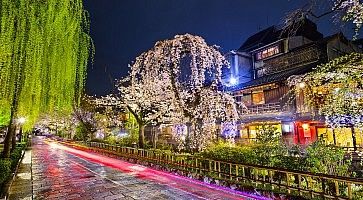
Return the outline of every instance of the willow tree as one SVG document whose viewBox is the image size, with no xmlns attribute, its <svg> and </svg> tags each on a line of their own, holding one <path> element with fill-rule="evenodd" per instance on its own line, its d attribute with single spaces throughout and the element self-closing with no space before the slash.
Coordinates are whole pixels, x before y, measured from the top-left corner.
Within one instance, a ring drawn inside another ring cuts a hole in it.
<svg viewBox="0 0 363 200">
<path fill-rule="evenodd" d="M 353 145 L 356 149 L 356 145 L 354 127 L 363 128 L 363 58 L 363 54 L 354 53 L 334 59 L 326 64 L 319 66 L 312 72 L 302 75 L 290 77 L 288 81 L 289 85 L 294 87 L 297 96 L 303 92 L 306 102 L 310 107 L 317 108 L 320 115 L 325 117 L 326 122 L 330 127 L 335 128 L 342 126 L 347 126 L 352 128 Z M 297 85 L 301 87 L 295 87 Z"/>
<path fill-rule="evenodd" d="M 58 111 L 65 113 L 70 113 L 74 103 L 78 103 L 83 90 L 87 64 L 92 43 L 88 33 L 89 28 L 88 15 L 83 8 L 82 0 L 1 0 L 0 5 L 0 87 L 0 100 L 2 117 L 1 124 L 8 126 L 8 132 L 5 141 L 3 156 L 8 157 L 10 150 L 10 143 L 15 134 L 16 119 L 21 116 L 26 117 L 27 121 L 22 128 L 29 130 L 42 113 L 50 113 Z"/>
</svg>

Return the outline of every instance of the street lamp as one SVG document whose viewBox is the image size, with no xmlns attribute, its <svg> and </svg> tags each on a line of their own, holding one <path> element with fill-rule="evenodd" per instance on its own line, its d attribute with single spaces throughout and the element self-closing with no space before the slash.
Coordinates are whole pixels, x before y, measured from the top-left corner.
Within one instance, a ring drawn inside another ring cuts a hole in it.
<svg viewBox="0 0 363 200">
<path fill-rule="evenodd" d="M 230 78 L 229 82 L 231 86 L 235 86 L 237 84 L 238 80 L 234 77 L 230 77 Z"/>
<path fill-rule="evenodd" d="M 25 117 L 21 117 L 17 119 L 17 123 L 19 124 L 19 142 L 23 141 L 22 140 L 22 125 L 26 122 L 26 118 Z"/>
<path fill-rule="evenodd" d="M 299 88 L 301 88 L 301 89 L 305 87 L 307 85 L 303 82 L 299 83 Z"/>
<path fill-rule="evenodd" d="M 24 117 L 20 117 L 17 121 L 20 125 L 24 124 L 26 120 L 26 118 Z"/>
</svg>

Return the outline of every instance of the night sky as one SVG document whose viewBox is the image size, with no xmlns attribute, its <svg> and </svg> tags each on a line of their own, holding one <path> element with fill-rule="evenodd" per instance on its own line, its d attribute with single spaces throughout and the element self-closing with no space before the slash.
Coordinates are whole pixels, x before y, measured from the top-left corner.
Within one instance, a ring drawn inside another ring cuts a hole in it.
<svg viewBox="0 0 363 200">
<path fill-rule="evenodd" d="M 293 9 L 305 4 L 307 0 L 85 0 L 85 9 L 89 11 L 91 23 L 91 36 L 94 41 L 96 49 L 95 61 L 93 66 L 89 66 L 86 87 L 87 94 L 103 95 L 109 93 L 113 87 L 112 80 L 127 75 L 128 65 L 141 53 L 153 47 L 156 41 L 171 38 L 175 35 L 188 33 L 202 36 L 211 45 L 215 44 L 221 46 L 223 52 L 236 49 L 251 35 L 269 26 L 281 23 L 284 15 Z M 327 17 L 318 21 L 318 30 L 326 36 L 340 31 L 339 27 L 333 24 L 331 19 Z"/>
</svg>

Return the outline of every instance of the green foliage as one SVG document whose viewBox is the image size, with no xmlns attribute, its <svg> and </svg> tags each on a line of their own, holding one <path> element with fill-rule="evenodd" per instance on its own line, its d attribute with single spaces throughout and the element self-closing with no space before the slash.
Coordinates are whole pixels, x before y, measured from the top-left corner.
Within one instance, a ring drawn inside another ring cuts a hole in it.
<svg viewBox="0 0 363 200">
<path fill-rule="evenodd" d="M 10 121 L 10 105 L 8 104 L 9 103 L 3 100 L 0 100 L 0 127 L 8 125 Z"/>
<path fill-rule="evenodd" d="M 281 133 L 277 132 L 277 128 L 273 126 L 264 124 L 257 131 L 256 135 L 257 143 L 267 145 L 276 145 L 280 143 L 281 139 Z"/>
<path fill-rule="evenodd" d="M 113 135 L 111 135 L 109 136 L 105 139 L 106 144 L 107 143 L 113 145 L 117 143 L 117 137 Z"/>
<path fill-rule="evenodd" d="M 15 169 L 16 165 L 17 165 L 18 161 L 21 157 L 23 149 L 23 147 L 21 146 L 19 146 L 13 150 L 10 155 L 11 163 L 11 168 L 14 169 Z"/>
<path fill-rule="evenodd" d="M 0 186 L 5 182 L 10 175 L 11 173 L 11 165 L 12 161 L 9 159 L 0 159 Z"/>
<path fill-rule="evenodd" d="M 313 144 L 307 148 L 307 155 L 306 157 L 308 170 L 315 173 L 322 173 L 326 174 L 335 175 L 345 176 L 349 175 L 350 160 L 344 158 L 346 153 L 343 149 L 332 145 L 326 146 L 323 142 L 318 141 Z"/>
<path fill-rule="evenodd" d="M 133 146 L 133 144 L 138 143 L 139 131 L 138 123 L 137 122 L 135 117 L 130 113 L 128 113 L 127 121 L 125 122 L 124 126 L 127 132 L 127 135 L 119 140 L 119 142 L 121 145 L 128 146 Z"/>
<path fill-rule="evenodd" d="M 204 151 L 200 153 L 201 157 L 217 160 L 229 162 L 243 163 L 246 164 L 257 164 L 258 162 L 258 158 L 256 154 L 253 150 L 253 149 L 247 146 L 242 146 L 230 147 L 230 145 L 222 143 L 219 143 L 214 146 L 212 146 L 208 148 Z"/>
<path fill-rule="evenodd" d="M 18 163 L 18 162 L 22 155 L 22 151 L 25 149 L 26 145 L 26 143 L 20 143 L 22 144 L 17 144 L 17 146 L 11 153 L 10 158 L 0 158 L 0 186 L 8 179 L 11 174 L 12 171 L 14 171 Z"/>
<path fill-rule="evenodd" d="M 83 123 L 79 123 L 76 128 L 75 134 L 73 138 L 73 140 L 86 142 L 90 137 L 90 133 L 91 134 Z"/>
<path fill-rule="evenodd" d="M 0 123 L 8 124 L 10 120 L 10 107 L 15 117 L 20 116 L 26 116 L 27 120 L 23 127 L 26 131 L 30 129 L 40 114 L 57 111 L 71 112 L 74 104 L 78 102 L 83 89 L 86 75 L 86 68 L 92 43 L 88 33 L 89 28 L 88 15 L 83 9 L 82 0 L 49 0 L 45 1 L 33 0 L 0 0 L 0 86 Z"/>
<path fill-rule="evenodd" d="M 339 57 L 329 62 L 318 67 L 311 72 L 302 75 L 290 77 L 288 81 L 289 85 L 296 88 L 294 91 L 297 97 L 302 91 L 304 95 L 304 102 L 312 108 L 317 108 L 320 115 L 325 116 L 326 122 L 328 124 L 332 127 L 347 126 L 363 127 L 363 123 L 361 119 L 361 114 L 363 111 L 363 92 L 362 88 L 363 82 L 362 75 L 363 77 L 363 54 L 357 53 L 351 53 L 351 54 Z M 304 82 L 305 87 L 296 87 L 296 86 Z"/>
<path fill-rule="evenodd" d="M 332 146 L 325 146 L 322 142 L 317 142 L 310 146 L 306 150 L 306 155 L 303 156 L 302 149 L 293 146 L 294 151 L 301 151 L 291 156 L 291 148 L 288 148 L 280 144 L 272 145 L 264 145 L 260 144 L 247 146 L 240 146 L 232 147 L 227 144 L 219 143 L 208 148 L 199 155 L 209 159 L 237 163 L 256 165 L 281 168 L 284 169 L 305 171 L 309 172 L 343 176 L 350 176 L 351 174 L 348 170 L 350 166 L 350 161 L 344 158 L 345 153 L 343 149 Z"/>
</svg>

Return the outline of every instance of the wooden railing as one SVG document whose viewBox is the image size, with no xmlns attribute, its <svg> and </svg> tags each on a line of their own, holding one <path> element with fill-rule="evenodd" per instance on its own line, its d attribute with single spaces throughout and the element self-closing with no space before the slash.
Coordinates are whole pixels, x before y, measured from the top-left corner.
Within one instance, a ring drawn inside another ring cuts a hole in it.
<svg viewBox="0 0 363 200">
<path fill-rule="evenodd" d="M 275 102 L 277 103 L 273 103 L 263 104 L 259 105 L 247 106 L 247 110 L 245 109 L 242 110 L 242 114 L 250 114 L 254 115 L 270 113 L 276 113 L 281 112 L 285 110 L 287 110 L 282 107 L 280 102 Z"/>
<path fill-rule="evenodd" d="M 321 56 L 320 53 L 321 52 L 316 45 L 313 45 L 308 47 L 300 49 L 294 50 L 284 55 L 283 55 L 264 61 L 264 64 L 262 68 L 264 68 L 264 75 L 275 73 L 279 71 L 283 71 L 287 69 L 304 65 L 315 62 L 319 60 Z"/>
<path fill-rule="evenodd" d="M 148 150 L 112 145 L 101 143 L 92 142 L 87 145 L 93 150 L 111 154 L 126 158 L 134 159 L 142 162 L 151 163 L 168 168 L 168 170 L 178 170 L 184 172 L 197 174 L 216 179 L 243 186 L 248 186 L 265 190 L 282 192 L 288 194 L 298 196 L 304 196 L 309 198 L 322 197 L 325 199 L 363 199 L 363 180 L 346 177 L 339 177 L 330 175 L 307 173 L 308 172 L 292 171 L 275 168 L 250 165 L 213 160 L 195 156 L 175 154 L 152 150 Z"/>
</svg>

